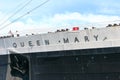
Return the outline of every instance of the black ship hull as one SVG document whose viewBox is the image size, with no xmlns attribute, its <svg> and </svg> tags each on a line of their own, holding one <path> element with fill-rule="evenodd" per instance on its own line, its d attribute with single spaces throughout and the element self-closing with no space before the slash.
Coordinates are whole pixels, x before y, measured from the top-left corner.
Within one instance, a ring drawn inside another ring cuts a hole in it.
<svg viewBox="0 0 120 80">
<path fill-rule="evenodd" d="M 75 50 L 57 51 L 49 52 L 27 53 L 23 55 L 24 57 L 25 55 L 29 62 L 29 67 L 26 69 L 29 69 L 29 73 L 24 74 L 23 76 L 25 75 L 29 75 L 28 78 L 24 78 L 23 80 L 119 80 L 120 78 L 120 48 L 118 47 L 114 47 L 116 48 L 105 48 L 93 49 Z M 6 67 L 7 62 L 7 56 L 5 56 L 6 58 L 0 58 L 1 59 L 3 59 L 3 62 L 0 62 L 0 64 L 4 64 L 5 65 L 0 65 L 5 69 L 2 69 L 0 68 L 1 71 L 5 71 L 3 72 L 5 73 L 1 74 L 0 75 L 6 76 L 2 74 L 6 73 L 6 71 L 7 65 Z M 0 79 L 3 80 L 5 80 L 5 77 L 4 77 Z M 3 63 L 4 62 L 6 63 Z M 9 63 L 8 64 L 9 66 Z"/>
</svg>

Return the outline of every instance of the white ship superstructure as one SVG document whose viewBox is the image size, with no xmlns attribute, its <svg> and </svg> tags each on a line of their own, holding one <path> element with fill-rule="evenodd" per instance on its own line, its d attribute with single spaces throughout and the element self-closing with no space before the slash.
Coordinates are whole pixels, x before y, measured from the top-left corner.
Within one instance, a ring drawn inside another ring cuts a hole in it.
<svg viewBox="0 0 120 80">
<path fill-rule="evenodd" d="M 1 38 L 0 41 L 1 54 L 7 54 L 6 51 L 6 50 L 15 51 L 17 53 L 21 53 L 38 52 L 42 52 L 53 51 L 66 50 L 83 49 L 95 48 L 112 47 L 116 47 L 120 46 L 120 26 L 113 26 L 115 27 L 100 28 L 90 29 L 82 30 L 70 31 L 54 32 L 43 34 L 38 34 L 30 35 L 20 36 L 20 35 L 15 37 Z M 6 52 L 1 52 L 4 51 Z"/>
<path fill-rule="evenodd" d="M 57 30 L 56 32 L 52 32 L 44 34 L 35 34 L 27 35 L 24 36 L 18 33 L 16 37 L 14 34 L 13 34 L 9 36 L 1 36 L 0 41 L 0 60 L 3 62 L 0 62 L 1 67 L 0 68 L 1 73 L 0 71 L 1 80 L 9 80 L 7 79 L 16 80 L 67 80 L 115 80 L 119 80 L 120 78 L 120 29 L 120 25 L 117 25 L 111 26 L 110 25 L 104 28 L 94 28 L 90 29 L 86 28 L 83 30 L 78 30 L 79 28 L 74 26 L 73 30 L 63 30 L 61 31 Z"/>
</svg>

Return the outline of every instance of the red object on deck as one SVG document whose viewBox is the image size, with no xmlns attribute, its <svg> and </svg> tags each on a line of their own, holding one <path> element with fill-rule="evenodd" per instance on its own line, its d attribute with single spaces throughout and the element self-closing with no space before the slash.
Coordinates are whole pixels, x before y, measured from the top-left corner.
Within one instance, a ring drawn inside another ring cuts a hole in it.
<svg viewBox="0 0 120 80">
<path fill-rule="evenodd" d="M 75 31 L 79 30 L 79 27 L 73 27 L 73 31 Z"/>
</svg>

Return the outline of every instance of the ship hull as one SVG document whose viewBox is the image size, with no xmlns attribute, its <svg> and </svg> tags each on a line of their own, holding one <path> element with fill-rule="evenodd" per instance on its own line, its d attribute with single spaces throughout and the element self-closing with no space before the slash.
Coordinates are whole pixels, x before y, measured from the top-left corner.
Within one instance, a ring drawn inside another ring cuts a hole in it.
<svg viewBox="0 0 120 80">
<path fill-rule="evenodd" d="M 8 55 L 1 55 L 0 58 L 0 80 L 6 80 L 7 72 L 8 64 L 9 66 L 8 59 Z"/>
<path fill-rule="evenodd" d="M 102 49 L 97 49 L 79 50 L 61 51 L 41 53 L 33 54 L 35 53 L 31 54 L 32 66 L 31 64 L 32 73 L 31 71 L 33 77 L 30 78 L 33 80 L 68 80 L 116 80 L 120 79 L 120 52 L 119 54 L 120 48 L 100 48 Z"/>
<path fill-rule="evenodd" d="M 119 80 L 120 78 L 120 48 L 118 47 L 114 47 L 116 48 L 105 48 L 93 49 L 75 50 L 57 51 L 46 52 L 28 53 L 27 53 L 22 56 L 26 56 L 26 57 L 29 61 L 29 72 L 28 77 L 30 78 L 24 78 L 23 80 L 59 80 Z M 7 57 L 9 56 L 4 56 L 6 57 L 1 59 L 3 59 L 4 64 L 6 63 L 4 60 L 8 61 Z M 5 65 L 1 66 L 4 67 L 4 71 L 3 73 L 7 75 Z M 4 77 L 0 79 L 3 80 L 5 80 L 5 77 Z M 3 71 L 3 69 L 2 68 L 0 72 Z M 12 52 L 11 54 L 13 54 Z M 7 65 L 6 66 L 7 68 Z"/>
</svg>

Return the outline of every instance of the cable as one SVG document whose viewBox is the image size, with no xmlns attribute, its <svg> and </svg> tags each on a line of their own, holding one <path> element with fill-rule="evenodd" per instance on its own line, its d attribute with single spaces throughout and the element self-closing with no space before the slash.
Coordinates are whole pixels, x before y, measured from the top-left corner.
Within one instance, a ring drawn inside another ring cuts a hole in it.
<svg viewBox="0 0 120 80">
<path fill-rule="evenodd" d="M 29 4 L 31 4 L 29 3 L 33 0 L 31 0 L 29 1 L 19 9 L 15 12 L 9 17 L 0 24 L 0 26 L 4 25 L 6 22 L 14 16 L 23 9 Z"/>
<path fill-rule="evenodd" d="M 29 14 L 35 10 L 48 2 L 50 1 L 48 0 L 46 0 L 46 1 L 32 9 L 21 16 L 12 21 L 4 26 L 0 28 L 0 30 L 1 30 L 7 27 L 13 23 L 17 21 L 23 17 Z"/>
<path fill-rule="evenodd" d="M 51 0 L 46 0 L 46 1 L 32 9 L 28 12 L 26 13 L 31 13 L 32 12 L 43 5 L 50 1 Z"/>
</svg>

